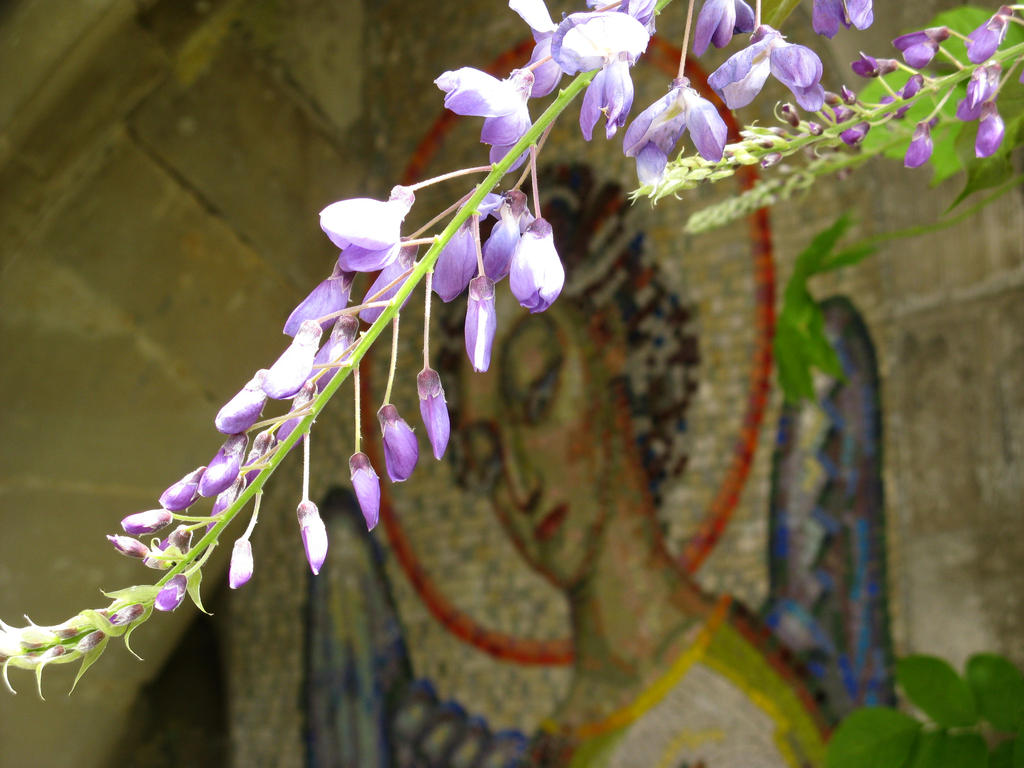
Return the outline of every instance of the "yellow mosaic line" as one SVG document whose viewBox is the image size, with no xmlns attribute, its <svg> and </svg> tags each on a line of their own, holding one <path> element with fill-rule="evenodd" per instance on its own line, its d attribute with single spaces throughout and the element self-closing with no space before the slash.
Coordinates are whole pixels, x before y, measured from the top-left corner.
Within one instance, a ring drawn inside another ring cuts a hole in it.
<svg viewBox="0 0 1024 768">
<path fill-rule="evenodd" d="M 663 699 L 675 686 L 692 666 L 703 656 L 715 633 L 726 617 L 731 601 L 731 596 L 725 594 L 718 602 L 707 622 L 692 645 L 684 651 L 666 672 L 630 704 L 612 713 L 598 722 L 585 724 L 568 730 L 567 734 L 578 739 L 590 738 L 626 726 L 639 719 Z M 566 733 L 553 719 L 547 719 L 540 724 L 543 730 L 553 733 Z"/>
<path fill-rule="evenodd" d="M 725 740 L 725 733 L 720 729 L 711 729 L 700 731 L 695 731 L 684 729 L 674 738 L 666 748 L 656 768 L 670 768 L 677 764 L 676 756 L 683 747 L 693 748 L 712 741 L 721 742 Z"/>
</svg>

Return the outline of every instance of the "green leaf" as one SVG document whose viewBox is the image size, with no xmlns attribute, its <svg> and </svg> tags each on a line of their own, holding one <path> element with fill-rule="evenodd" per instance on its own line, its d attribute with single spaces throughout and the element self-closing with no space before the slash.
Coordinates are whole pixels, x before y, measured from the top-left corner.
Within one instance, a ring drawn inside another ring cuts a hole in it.
<svg viewBox="0 0 1024 768">
<path fill-rule="evenodd" d="M 991 765 L 985 742 L 979 734 L 951 734 L 941 731 L 929 731 L 921 734 L 907 768 L 986 768 Z"/>
<path fill-rule="evenodd" d="M 993 749 L 989 757 L 989 768 L 1024 768 L 1024 734 L 1020 734 L 1014 739 L 1004 740 Z"/>
<path fill-rule="evenodd" d="M 914 655 L 899 660 L 896 666 L 896 680 L 912 703 L 938 724 L 945 727 L 961 727 L 975 724 L 978 718 L 976 705 L 971 690 L 967 684 L 946 661 L 932 656 Z"/>
<path fill-rule="evenodd" d="M 893 709 L 881 708 L 866 708 L 853 711 L 840 725 L 827 744 L 825 768 L 901 768 L 911 755 L 922 727 L 921 723 L 907 715 Z"/>
<path fill-rule="evenodd" d="M 95 647 L 83 655 L 79 669 L 76 675 L 69 693 L 70 696 L 74 691 L 79 681 L 84 675 L 87 670 L 91 667 L 103 652 L 110 637 L 105 636 Z"/>
<path fill-rule="evenodd" d="M 191 572 L 187 574 L 187 581 L 186 586 L 187 592 L 199 610 L 208 615 L 212 615 L 204 607 L 201 600 L 200 589 L 202 578 L 202 568 L 194 568 Z"/>
<path fill-rule="evenodd" d="M 1024 729 L 1024 675 L 1008 660 L 995 654 L 978 654 L 968 659 L 966 670 L 967 681 L 972 689 L 980 714 L 998 730 L 1012 732 Z"/>
</svg>

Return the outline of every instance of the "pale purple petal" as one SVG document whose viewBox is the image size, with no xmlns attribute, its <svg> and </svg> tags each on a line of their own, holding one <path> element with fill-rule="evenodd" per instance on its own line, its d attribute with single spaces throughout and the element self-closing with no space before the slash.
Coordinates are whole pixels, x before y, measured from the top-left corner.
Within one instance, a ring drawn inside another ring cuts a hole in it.
<svg viewBox="0 0 1024 768">
<path fill-rule="evenodd" d="M 777 32 L 762 25 L 754 35 L 755 41 L 749 46 L 733 55 L 708 77 L 708 83 L 719 95 L 730 109 L 742 108 L 752 102 L 763 86 L 770 72 L 770 47 L 775 40 L 781 37 Z"/>
<path fill-rule="evenodd" d="M 686 124 L 693 142 L 702 158 L 709 161 L 716 162 L 722 159 L 728 132 L 728 128 L 713 104 L 702 97 L 692 88 L 681 89 L 680 97 L 686 116 Z"/>
<path fill-rule="evenodd" d="M 133 535 L 141 535 L 154 533 L 164 528 L 172 522 L 173 516 L 171 512 L 162 508 L 139 512 L 129 515 L 122 519 L 121 526 L 126 533 Z"/>
<path fill-rule="evenodd" d="M 386 467 L 391 482 L 403 482 L 412 474 L 418 460 L 418 442 L 412 429 L 399 415 L 394 405 L 385 403 L 378 412 L 378 419 L 381 425 Z"/>
<path fill-rule="evenodd" d="M 1005 38 L 1010 16 L 1014 13 L 1009 6 L 1001 6 L 997 13 L 980 26 L 971 32 L 966 43 L 968 58 L 971 62 L 977 64 L 985 61 L 992 56 Z"/>
<path fill-rule="evenodd" d="M 300 531 L 308 563 L 313 574 L 317 575 L 325 562 L 328 546 L 328 540 L 326 528 L 319 514 L 317 506 L 309 500 L 304 500 L 298 506 L 296 514 L 300 527 Z"/>
<path fill-rule="evenodd" d="M 288 413 L 297 412 L 306 407 L 314 398 L 316 394 L 316 385 L 310 381 L 307 381 L 292 400 L 292 403 Z M 283 441 L 287 439 L 305 416 L 304 415 L 291 418 L 284 422 L 279 428 L 277 433 L 279 440 Z"/>
<path fill-rule="evenodd" d="M 509 8 L 518 14 L 528 25 L 534 33 L 553 33 L 556 27 L 543 0 L 509 0 Z"/>
<path fill-rule="evenodd" d="M 321 348 L 314 359 L 314 371 L 317 365 L 325 365 L 329 363 L 339 364 L 344 361 L 338 357 L 349 348 L 357 335 L 359 330 L 359 322 L 353 315 L 343 315 L 337 321 L 328 340 Z M 323 391 L 338 372 L 338 367 L 323 370 L 315 384 L 317 391 Z"/>
<path fill-rule="evenodd" d="M 985 103 L 982 108 L 981 119 L 979 123 L 975 146 L 976 157 L 981 158 L 989 157 L 997 151 L 1003 141 L 1005 130 L 1004 122 L 998 112 L 994 103 L 990 101 Z"/>
<path fill-rule="evenodd" d="M 294 309 L 284 325 L 284 334 L 294 336 L 302 322 L 308 319 L 328 318 L 321 322 L 322 330 L 326 331 L 336 319 L 328 316 L 346 307 L 348 303 L 354 274 L 342 270 L 340 265 L 336 265 L 332 275 L 320 284 Z"/>
<path fill-rule="evenodd" d="M 500 162 L 508 153 L 512 149 L 513 145 L 492 145 L 489 154 L 489 162 L 494 163 Z M 515 160 L 506 172 L 510 172 L 515 170 L 523 165 L 529 155 L 529 151 L 523 151 Z"/>
<path fill-rule="evenodd" d="M 450 418 L 445 399 L 444 392 L 439 376 L 433 369 L 425 368 L 417 375 L 417 389 L 420 401 L 420 408 L 422 420 L 435 457 L 438 461 L 443 457 L 450 435 Z"/>
<path fill-rule="evenodd" d="M 235 480 L 238 474 L 243 454 L 248 442 L 247 434 L 241 433 L 229 437 L 210 461 L 198 485 L 198 491 L 201 496 L 207 497 L 217 495 L 229 487 Z"/>
<path fill-rule="evenodd" d="M 510 271 L 510 289 L 521 305 L 533 313 L 544 311 L 553 303 L 560 293 L 564 284 L 564 270 L 555 248 L 551 226 L 545 219 L 539 218 L 534 221 L 522 236 L 514 254 Z"/>
<path fill-rule="evenodd" d="M 770 56 L 770 67 L 772 75 L 789 88 L 805 88 L 820 82 L 823 70 L 822 63 L 816 54 L 810 49 L 804 46 L 792 44 L 783 44 L 774 49 Z"/>
<path fill-rule="evenodd" d="M 170 579 L 163 587 L 157 595 L 154 602 L 154 606 L 158 611 L 169 612 L 175 610 L 183 601 L 186 593 L 187 579 L 183 574 L 178 574 Z"/>
<path fill-rule="evenodd" d="M 407 246 L 401 248 L 397 259 L 383 269 L 363 297 L 362 303 L 390 300 L 400 289 L 404 283 L 397 283 L 386 290 L 384 288 L 394 282 L 402 275 L 412 268 L 418 250 L 417 246 Z M 363 309 L 359 314 L 360 319 L 372 324 L 380 315 L 384 311 L 383 307 Z"/>
<path fill-rule="evenodd" d="M 917 168 L 924 164 L 931 157 L 933 150 L 933 142 L 930 133 L 930 124 L 926 121 L 921 121 L 916 127 L 904 159 L 904 166 L 908 168 Z"/>
<path fill-rule="evenodd" d="M 236 434 L 245 431 L 258 421 L 266 400 L 266 395 L 262 388 L 267 373 L 267 369 L 260 369 L 254 376 L 229 402 L 222 407 L 215 418 L 215 426 L 217 430 L 225 434 Z"/>
<path fill-rule="evenodd" d="M 564 74 L 556 61 L 551 59 L 537 66 L 532 70 L 534 75 L 534 83 L 530 94 L 532 98 L 540 98 L 549 94 L 556 88 Z M 536 44 L 532 53 L 529 65 L 533 65 L 537 62 L 550 56 L 551 46 L 551 35 L 550 33 L 536 40 Z"/>
<path fill-rule="evenodd" d="M 150 551 L 144 544 L 136 539 L 127 536 L 115 535 L 107 535 L 107 538 L 118 552 L 126 556 L 140 559 L 145 558 L 149 555 Z"/>
<path fill-rule="evenodd" d="M 340 201 L 327 206 L 320 213 L 321 228 L 338 248 L 343 249 L 353 245 L 370 250 L 379 250 L 389 248 L 399 240 L 401 223 L 413 204 L 414 198 L 412 191 L 404 187 L 394 187 L 388 202 L 364 198 L 359 198 Z"/>
<path fill-rule="evenodd" d="M 251 543 L 248 538 L 240 538 L 234 542 L 230 563 L 228 580 L 230 589 L 238 589 L 251 579 L 254 569 L 254 563 Z"/>
<path fill-rule="evenodd" d="M 667 154 L 651 141 L 641 151 L 636 154 L 637 173 L 639 181 L 644 185 L 657 185 L 661 180 L 667 165 Z"/>
<path fill-rule="evenodd" d="M 981 104 L 994 98 L 998 91 L 1000 77 L 1002 69 L 998 63 L 994 62 L 977 68 L 968 82 L 966 92 L 966 99 L 969 107 L 974 108 Z"/>
<path fill-rule="evenodd" d="M 254 439 L 251 448 L 245 460 L 244 466 L 248 467 L 259 462 L 267 456 L 278 440 L 271 429 L 269 428 L 259 433 Z M 259 469 L 254 469 L 246 472 L 245 477 L 245 482 L 252 482 L 259 473 Z"/>
<path fill-rule="evenodd" d="M 873 22 L 873 13 L 872 0 L 845 0 L 846 4 L 846 14 L 850 24 L 859 30 L 863 30 L 869 27 Z"/>
<path fill-rule="evenodd" d="M 432 285 L 433 289 L 444 302 L 450 302 L 464 291 L 477 268 L 476 241 L 471 223 L 466 221 L 442 250 L 435 265 Z"/>
<path fill-rule="evenodd" d="M 702 56 L 712 42 L 719 49 L 728 44 L 732 38 L 736 20 L 736 0 L 706 0 L 698 16 L 694 32 L 693 53 L 697 56 Z"/>
<path fill-rule="evenodd" d="M 500 219 L 494 226 L 482 249 L 485 274 L 496 282 L 507 276 L 515 247 L 520 238 L 521 232 L 520 220 L 526 209 L 526 196 L 520 190 L 512 190 L 507 193 L 507 201 L 500 207 Z"/>
<path fill-rule="evenodd" d="M 628 14 L 636 19 L 646 28 L 648 32 L 653 33 L 654 29 L 654 21 L 656 14 L 657 0 L 623 0 L 623 4 L 620 8 L 621 11 Z"/>
<path fill-rule="evenodd" d="M 162 507 L 171 511 L 181 511 L 190 506 L 198 496 L 198 486 L 206 467 L 202 466 L 187 474 L 183 478 L 166 489 L 160 497 L 159 502 Z"/>
<path fill-rule="evenodd" d="M 457 70 L 445 72 L 433 82 L 445 93 L 444 106 L 457 114 L 468 116 L 491 117 L 508 114 L 519 108 L 523 97 L 510 80 L 501 80 L 474 68 L 464 67 Z"/>
<path fill-rule="evenodd" d="M 646 49 L 650 36 L 644 25 L 628 14 L 611 11 L 605 12 L 569 14 L 559 25 L 552 37 L 551 55 L 566 74 L 590 71 L 604 66 L 623 55 L 629 63 L 633 63 Z"/>
<path fill-rule="evenodd" d="M 601 116 L 601 100 L 604 88 L 604 81 L 607 76 L 606 70 L 602 69 L 594 77 L 584 94 L 580 110 L 579 123 L 583 137 L 588 141 L 592 140 L 593 130 Z"/>
<path fill-rule="evenodd" d="M 314 360 L 322 333 L 319 322 L 308 320 L 302 323 L 292 342 L 270 368 L 263 382 L 263 390 L 271 399 L 284 399 L 292 397 L 297 393 L 311 373 Z"/>
<path fill-rule="evenodd" d="M 401 243 L 397 241 L 388 247 L 381 249 L 369 249 L 356 245 L 350 245 L 341 252 L 338 259 L 338 266 L 345 271 L 354 272 L 373 272 L 383 268 L 394 261 L 398 257 L 401 247 Z"/>
<path fill-rule="evenodd" d="M 531 126 L 531 119 L 525 103 L 518 109 L 505 115 L 485 118 L 482 128 L 480 142 L 493 145 L 506 145 L 510 146 L 518 142 Z"/>
<path fill-rule="evenodd" d="M 465 324 L 465 340 L 468 357 L 475 371 L 482 372 L 489 368 L 492 347 L 497 325 L 496 320 L 494 282 L 486 276 L 479 276 L 470 281 Z"/>
<path fill-rule="evenodd" d="M 829 38 L 833 37 L 838 33 L 840 22 L 848 26 L 842 0 L 813 0 L 812 25 L 814 31 Z"/>
<path fill-rule="evenodd" d="M 379 478 L 365 453 L 359 452 L 350 457 L 350 475 L 354 491 L 368 529 L 372 530 L 378 524 L 380 503 L 380 485 Z"/>
</svg>

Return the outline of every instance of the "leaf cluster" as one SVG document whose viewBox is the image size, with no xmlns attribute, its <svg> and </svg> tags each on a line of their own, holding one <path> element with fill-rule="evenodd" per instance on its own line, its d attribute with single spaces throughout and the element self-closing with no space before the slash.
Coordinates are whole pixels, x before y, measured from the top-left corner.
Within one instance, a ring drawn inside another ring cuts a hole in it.
<svg viewBox="0 0 1024 768">
<path fill-rule="evenodd" d="M 817 369 L 835 378 L 843 378 L 843 372 L 840 361 L 825 332 L 824 316 L 819 305 L 809 291 L 808 282 L 812 277 L 857 263 L 874 251 L 875 247 L 866 243 L 836 251 L 839 241 L 853 223 L 852 218 L 846 213 L 827 229 L 817 235 L 798 256 L 791 276 L 785 288 L 773 344 L 774 355 L 778 365 L 778 378 L 787 402 L 796 402 L 802 399 L 814 399 L 813 369 Z"/>
<path fill-rule="evenodd" d="M 970 657 L 962 677 L 947 661 L 923 654 L 906 657 L 897 662 L 896 680 L 906 698 L 919 712 L 918 718 L 891 708 L 870 707 L 854 711 L 837 728 L 828 744 L 825 768 L 1024 768 L 1024 676 L 1010 661 L 996 654 L 984 653 Z"/>
</svg>

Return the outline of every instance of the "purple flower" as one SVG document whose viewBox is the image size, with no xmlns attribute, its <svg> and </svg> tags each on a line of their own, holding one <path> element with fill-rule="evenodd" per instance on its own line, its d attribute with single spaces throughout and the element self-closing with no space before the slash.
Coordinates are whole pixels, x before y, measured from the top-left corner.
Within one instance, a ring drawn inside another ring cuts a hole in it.
<svg viewBox="0 0 1024 768">
<path fill-rule="evenodd" d="M 602 113 L 606 116 L 606 134 L 609 139 L 625 123 L 633 98 L 633 86 L 628 69 L 646 49 L 650 36 L 644 25 L 628 13 L 610 12 L 569 14 L 559 25 L 552 38 L 551 55 L 567 75 L 601 68 L 587 89 L 580 114 L 580 128 L 585 139 L 591 140 L 593 129 Z"/>
<path fill-rule="evenodd" d="M 322 333 L 320 324 L 312 319 L 302 323 L 291 344 L 279 357 L 267 372 L 263 384 L 263 390 L 271 399 L 284 399 L 292 397 L 297 393 L 311 373 L 314 360 Z"/>
<path fill-rule="evenodd" d="M 353 488 L 369 531 L 378 524 L 380 501 L 380 485 L 379 478 L 365 453 L 359 452 L 350 457 L 350 472 Z"/>
<path fill-rule="evenodd" d="M 291 313 L 284 326 L 284 334 L 294 337 L 303 321 L 313 319 L 326 318 L 321 323 L 322 330 L 326 331 L 333 323 L 335 318 L 329 316 L 347 306 L 353 279 L 355 273 L 342 271 L 340 265 L 336 265 L 330 277 L 318 285 Z"/>
<path fill-rule="evenodd" d="M 861 77 L 872 78 L 893 72 L 899 67 L 898 63 L 892 59 L 877 59 L 861 52 L 860 57 L 857 61 L 852 62 L 851 69 Z"/>
<path fill-rule="evenodd" d="M 318 574 L 326 558 L 328 546 L 328 539 L 325 525 L 319 515 L 317 506 L 309 500 L 304 500 L 298 506 L 296 512 L 307 560 L 313 574 Z"/>
<path fill-rule="evenodd" d="M 405 246 L 400 249 L 398 256 L 392 263 L 383 268 L 364 296 L 361 303 L 367 303 L 371 301 L 389 301 L 403 285 L 399 282 L 386 290 L 382 289 L 394 282 L 413 266 L 418 249 L 416 246 Z M 359 312 L 359 317 L 369 323 L 373 323 L 380 315 L 384 311 L 384 307 L 365 309 Z"/>
<path fill-rule="evenodd" d="M 291 406 L 289 410 L 290 413 L 297 412 L 303 409 L 314 399 L 317 390 L 315 385 L 311 381 L 307 381 L 292 400 Z M 278 429 L 278 439 L 282 441 L 287 438 L 305 416 L 296 416 L 285 421 Z"/>
<path fill-rule="evenodd" d="M 435 457 L 438 461 L 443 457 L 450 435 L 450 420 L 443 389 L 438 373 L 429 367 L 425 367 L 417 376 L 417 389 L 420 401 L 421 416 Z M 473 293 L 473 288 L 471 284 L 470 291 L 471 298 Z"/>
<path fill-rule="evenodd" d="M 348 199 L 331 204 L 320 212 L 321 227 L 335 245 L 342 250 L 355 246 L 373 252 L 389 249 L 400 241 L 400 225 L 411 208 L 415 198 L 413 191 L 407 187 L 395 186 L 387 202 L 364 198 Z"/>
<path fill-rule="evenodd" d="M 982 158 L 988 157 L 995 153 L 1003 141 L 1005 130 L 1004 122 L 998 112 L 994 102 L 990 101 L 984 103 L 981 110 L 981 118 L 979 123 L 975 146 L 976 158 Z"/>
<path fill-rule="evenodd" d="M 551 39 L 556 27 L 552 20 L 543 0 L 509 0 L 509 8 L 516 12 L 531 29 L 535 41 L 535 45 L 529 64 L 532 65 L 550 55 Z M 536 98 L 542 97 L 552 92 L 560 80 L 563 74 L 557 62 L 550 60 L 532 69 L 534 81 L 530 95 Z"/>
<path fill-rule="evenodd" d="M 909 65 L 916 68 L 924 67 L 931 62 L 938 50 L 940 44 L 950 36 L 950 31 L 948 27 L 934 27 L 919 31 L 911 32 L 895 38 L 892 43 L 902 54 L 905 62 Z"/>
<path fill-rule="evenodd" d="M 228 581 L 230 589 L 238 589 L 249 581 L 253 575 L 254 564 L 251 544 L 249 538 L 240 538 L 234 542 L 230 561 Z"/>
<path fill-rule="evenodd" d="M 400 243 L 396 243 L 384 249 L 369 249 L 355 245 L 351 245 L 342 251 L 339 255 L 337 264 L 342 270 L 354 272 L 372 272 L 383 268 L 394 261 L 398 256 L 400 248 Z"/>
<path fill-rule="evenodd" d="M 792 92 L 800 106 L 809 111 L 818 111 L 824 105 L 824 90 L 820 84 L 822 65 L 816 54 L 805 46 L 787 43 L 782 35 L 771 27 L 763 25 L 754 32 L 751 45 L 732 56 L 708 78 L 709 84 L 723 99 L 729 108 L 735 109 L 748 105 L 760 91 L 770 72 Z"/>
<path fill-rule="evenodd" d="M 131 514 L 122 519 L 121 526 L 126 533 L 133 535 L 151 534 L 162 529 L 171 523 L 173 516 L 171 512 L 162 508 Z"/>
<path fill-rule="evenodd" d="M 378 418 L 382 431 L 387 472 L 392 482 L 403 482 L 412 474 L 418 460 L 418 442 L 412 429 L 399 415 L 394 405 L 389 403 L 382 406 L 378 412 Z"/>
<path fill-rule="evenodd" d="M 157 610 L 168 612 L 175 610 L 182 602 L 186 594 L 187 578 L 182 574 L 178 574 L 170 579 L 159 592 L 155 599 L 154 606 Z"/>
<path fill-rule="evenodd" d="M 917 168 L 924 164 L 931 157 L 933 150 L 933 142 L 930 133 L 931 126 L 929 121 L 922 121 L 916 125 L 912 138 L 904 158 L 904 166 L 908 168 Z"/>
<path fill-rule="evenodd" d="M 870 124 L 866 122 L 861 122 L 840 133 L 840 139 L 849 146 L 856 146 L 864 139 L 870 128 Z"/>
<path fill-rule="evenodd" d="M 481 135 L 482 142 L 497 146 L 510 146 L 516 143 L 531 126 L 527 102 L 535 81 L 533 73 L 525 69 L 513 71 L 508 79 L 500 80 L 479 70 L 464 67 L 458 70 L 445 72 L 433 82 L 445 93 L 444 106 L 458 115 L 486 117 Z"/>
<path fill-rule="evenodd" d="M 226 489 L 233 483 L 238 474 L 242 457 L 248 442 L 247 436 L 243 433 L 230 436 L 211 460 L 198 485 L 198 494 L 204 497 L 214 496 Z"/>
<path fill-rule="evenodd" d="M 447 303 L 453 300 L 465 290 L 470 280 L 477 270 L 477 241 L 474 228 L 471 221 L 466 221 L 457 231 L 441 251 L 435 264 L 433 278 L 433 289 L 442 300 Z"/>
<path fill-rule="evenodd" d="M 317 353 L 314 359 L 314 367 L 318 365 L 326 365 L 330 363 L 338 364 L 343 361 L 337 358 L 351 346 L 357 335 L 360 327 L 358 319 L 352 315 L 344 315 L 339 317 L 327 341 Z M 317 380 L 315 385 L 318 392 L 323 390 L 338 372 L 338 368 L 333 367 L 323 371 Z"/>
<path fill-rule="evenodd" d="M 812 25 L 815 32 L 831 38 L 838 32 L 840 22 L 847 28 L 853 26 L 860 30 L 867 29 L 873 22 L 872 0 L 814 0 L 813 7 Z"/>
<path fill-rule="evenodd" d="M 145 607 L 137 603 L 122 608 L 111 614 L 109 618 L 110 623 L 116 626 L 120 626 L 134 622 L 145 613 Z"/>
<path fill-rule="evenodd" d="M 1005 38 L 1010 18 L 1013 14 L 1012 8 L 1004 5 L 988 20 L 969 34 L 966 43 L 968 58 L 971 62 L 976 64 L 984 62 L 993 55 Z"/>
<path fill-rule="evenodd" d="M 149 548 L 141 542 L 136 539 L 127 536 L 115 535 L 107 535 L 107 538 L 118 552 L 126 556 L 141 559 L 148 557 L 150 553 Z"/>
<path fill-rule="evenodd" d="M 521 305 L 533 313 L 545 311 L 555 300 L 564 286 L 564 270 L 555 248 L 552 228 L 545 219 L 539 218 L 534 221 L 523 234 L 513 256 L 510 272 L 510 289 Z"/>
<path fill-rule="evenodd" d="M 206 467 L 202 466 L 185 475 L 181 480 L 168 487 L 159 498 L 159 502 L 162 507 L 173 512 L 184 510 L 194 502 L 198 494 L 198 486 Z"/>
<path fill-rule="evenodd" d="M 187 525 L 180 525 L 164 540 L 162 549 L 172 548 L 183 554 L 188 552 L 191 546 L 192 534 Z"/>
<path fill-rule="evenodd" d="M 494 281 L 485 276 L 479 276 L 470 281 L 465 326 L 465 340 L 467 353 L 474 370 L 480 372 L 486 371 L 489 366 L 493 341 L 496 330 L 496 319 Z"/>
<path fill-rule="evenodd" d="M 229 402 L 222 407 L 215 418 L 215 426 L 217 430 L 225 434 L 236 434 L 248 430 L 259 418 L 266 400 L 266 395 L 262 388 L 267 373 L 267 369 L 260 369 L 254 376 Z"/>
<path fill-rule="evenodd" d="M 638 176 L 642 184 L 655 184 L 660 181 L 667 163 L 668 154 L 672 152 L 681 135 L 688 129 L 700 155 L 708 161 L 721 161 L 728 130 L 714 105 L 704 99 L 684 81 L 676 80 L 668 93 L 641 113 L 630 125 L 624 135 L 624 155 L 636 158 Z"/>
<path fill-rule="evenodd" d="M 524 220 L 529 217 L 526 205 L 527 201 L 525 194 L 514 189 L 507 192 L 498 213 L 499 219 L 492 229 L 490 234 L 482 249 L 485 274 L 496 283 L 507 276 L 514 250 L 520 239 Z"/>
<path fill-rule="evenodd" d="M 702 56 L 712 42 L 717 48 L 726 47 L 734 34 L 753 32 L 755 18 L 752 10 L 748 4 L 742 0 L 705 0 L 695 26 L 693 51 L 696 56 Z"/>
<path fill-rule="evenodd" d="M 958 105 L 956 114 L 957 118 L 963 121 L 977 120 L 981 115 L 982 107 L 985 102 L 993 101 L 998 91 L 1001 67 L 998 63 L 994 62 L 976 68 L 968 82 L 966 96 Z"/>
</svg>

